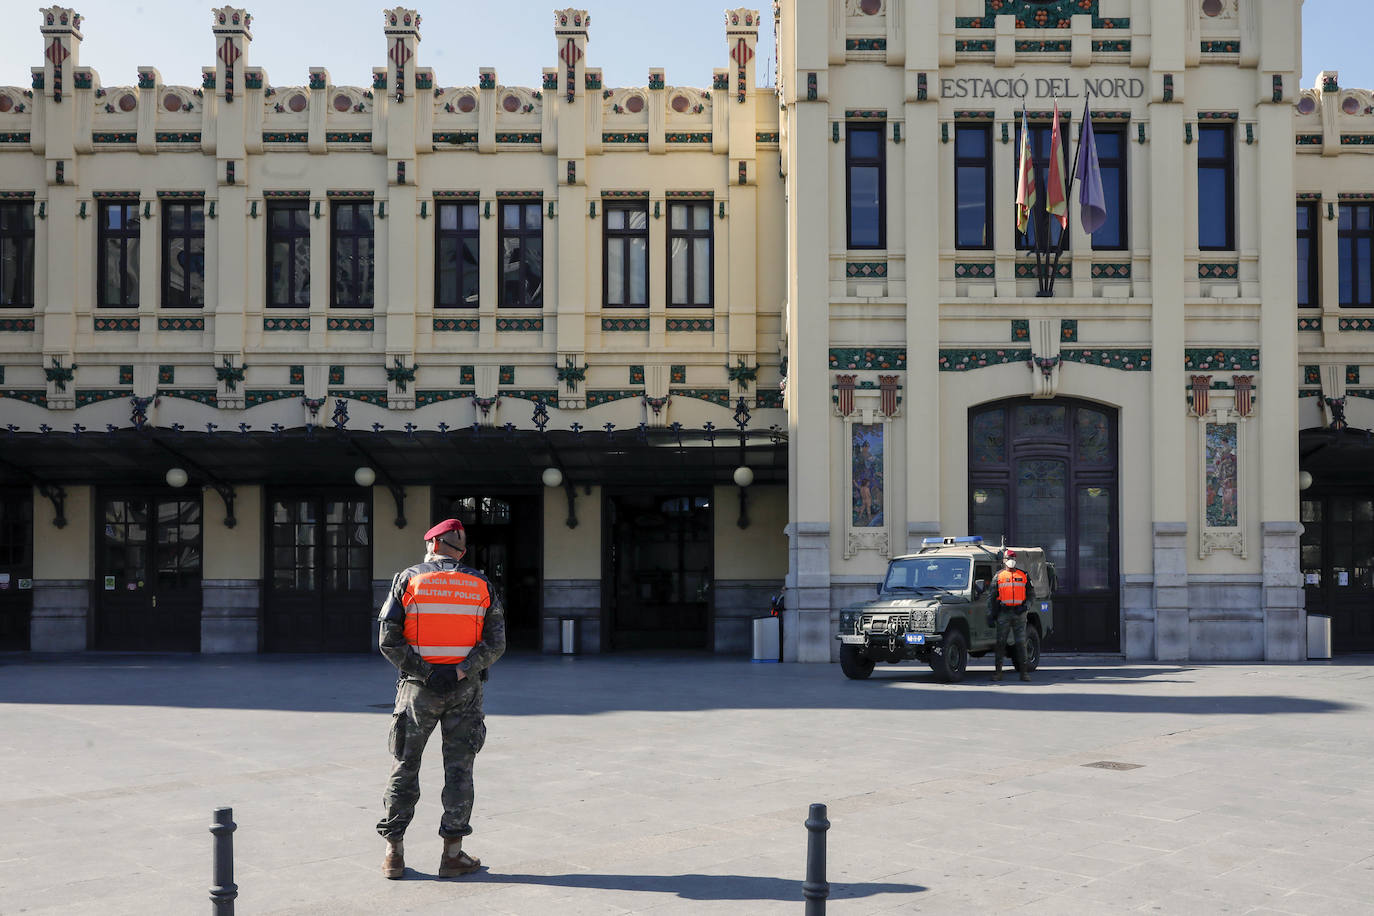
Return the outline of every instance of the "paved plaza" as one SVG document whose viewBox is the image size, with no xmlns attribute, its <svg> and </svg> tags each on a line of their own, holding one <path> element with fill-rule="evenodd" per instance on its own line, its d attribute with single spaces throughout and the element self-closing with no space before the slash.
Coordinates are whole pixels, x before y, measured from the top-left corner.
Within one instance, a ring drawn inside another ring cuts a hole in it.
<svg viewBox="0 0 1374 916">
<path fill-rule="evenodd" d="M 1032 684 L 990 682 L 990 665 L 976 663 L 964 684 L 943 685 L 924 667 L 882 666 L 868 682 L 847 682 L 836 666 L 766 665 L 708 656 L 506 657 L 494 668 L 487 695 L 489 742 L 477 761 L 475 832 L 465 846 L 489 867 L 466 879 L 438 880 L 438 742 L 430 744 L 417 819 L 407 838 L 408 880 L 386 881 L 378 872 L 384 845 L 374 831 L 389 759 L 385 745 L 395 675 L 377 656 L 155 656 L 87 654 L 67 657 L 0 655 L 0 913 L 183 914 L 209 911 L 212 808 L 234 807 L 239 914 L 482 913 L 486 914 L 801 913 L 808 804 L 829 804 L 830 913 L 1368 913 L 1374 887 L 1374 657 L 1288 665 L 1173 665 L 1050 656 Z"/>
</svg>

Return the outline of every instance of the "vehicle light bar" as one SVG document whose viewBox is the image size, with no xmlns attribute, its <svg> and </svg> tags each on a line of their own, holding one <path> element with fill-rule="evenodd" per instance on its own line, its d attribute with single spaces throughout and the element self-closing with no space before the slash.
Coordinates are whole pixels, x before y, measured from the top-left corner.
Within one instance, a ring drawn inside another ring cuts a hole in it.
<svg viewBox="0 0 1374 916">
<path fill-rule="evenodd" d="M 982 536 L 962 536 L 958 537 L 928 537 L 922 539 L 922 546 L 935 545 L 972 544 L 981 544 L 984 540 Z"/>
</svg>

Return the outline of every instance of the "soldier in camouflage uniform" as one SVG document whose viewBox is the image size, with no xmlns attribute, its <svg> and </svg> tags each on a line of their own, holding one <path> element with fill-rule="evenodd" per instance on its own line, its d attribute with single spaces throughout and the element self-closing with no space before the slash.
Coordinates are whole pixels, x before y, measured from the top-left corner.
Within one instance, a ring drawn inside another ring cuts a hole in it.
<svg viewBox="0 0 1374 916">
<path fill-rule="evenodd" d="M 469 823 L 474 797 L 472 765 L 486 738 L 482 701 L 486 669 L 502 655 L 506 646 L 504 612 L 499 596 L 485 575 L 458 564 L 465 551 L 465 535 L 460 521 L 448 518 L 425 533 L 427 551 L 424 561 L 398 574 L 380 613 L 379 650 L 400 672 L 389 746 L 395 761 L 384 796 L 384 815 L 376 827 L 388 844 L 382 871 L 390 879 L 404 876 L 403 836 L 412 819 L 419 796 L 419 770 L 424 746 L 437 724 L 441 733 L 445 775 L 439 833 L 445 842 L 438 875 L 450 877 L 477 871 L 481 861 L 462 851 L 462 838 L 473 832 Z"/>
</svg>

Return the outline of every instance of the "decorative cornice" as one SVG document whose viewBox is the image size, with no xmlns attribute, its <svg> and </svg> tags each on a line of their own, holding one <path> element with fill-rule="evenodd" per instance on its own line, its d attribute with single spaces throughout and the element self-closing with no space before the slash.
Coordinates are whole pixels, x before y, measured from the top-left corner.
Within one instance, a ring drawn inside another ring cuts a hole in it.
<svg viewBox="0 0 1374 916">
<path fill-rule="evenodd" d="M 480 192 L 475 190 L 435 190 L 432 197 L 436 200 L 460 199 L 465 200 L 476 200 L 480 197 Z"/>
<path fill-rule="evenodd" d="M 269 189 L 261 191 L 264 199 L 289 199 L 308 200 L 311 192 L 300 190 Z"/>
</svg>

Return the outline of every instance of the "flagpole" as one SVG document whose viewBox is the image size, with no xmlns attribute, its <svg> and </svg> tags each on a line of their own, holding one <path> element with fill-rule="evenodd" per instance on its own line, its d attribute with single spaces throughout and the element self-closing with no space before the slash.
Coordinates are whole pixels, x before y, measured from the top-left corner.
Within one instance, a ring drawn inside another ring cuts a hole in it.
<svg viewBox="0 0 1374 916">
<path fill-rule="evenodd" d="M 1088 101 L 1085 96 L 1085 106 L 1083 120 L 1080 125 L 1080 132 L 1073 162 L 1070 169 L 1065 195 L 1066 210 L 1071 211 L 1071 204 L 1073 189 L 1076 178 L 1077 166 L 1083 140 L 1083 126 L 1087 124 L 1088 114 Z M 1068 224 L 1072 222 L 1071 216 L 1062 228 L 1060 237 L 1049 274 L 1049 295 L 1053 296 L 1053 285 L 1068 235 Z"/>
</svg>

